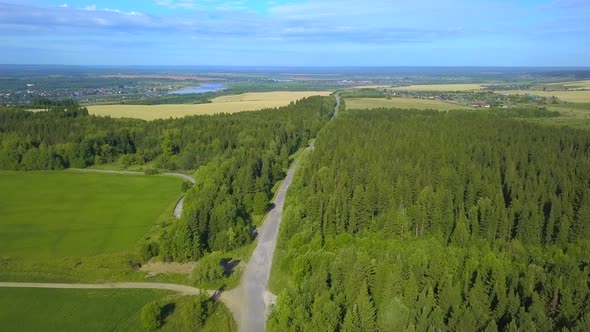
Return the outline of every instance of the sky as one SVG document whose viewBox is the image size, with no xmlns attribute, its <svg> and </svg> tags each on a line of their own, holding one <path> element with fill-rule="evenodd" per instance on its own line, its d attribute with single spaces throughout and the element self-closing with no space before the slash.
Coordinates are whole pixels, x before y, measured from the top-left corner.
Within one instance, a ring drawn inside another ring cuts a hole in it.
<svg viewBox="0 0 590 332">
<path fill-rule="evenodd" d="M 0 0 L 0 64 L 124 65 L 264 66 L 590 66 L 590 0 L 314 0 L 125 0 Z"/>
</svg>

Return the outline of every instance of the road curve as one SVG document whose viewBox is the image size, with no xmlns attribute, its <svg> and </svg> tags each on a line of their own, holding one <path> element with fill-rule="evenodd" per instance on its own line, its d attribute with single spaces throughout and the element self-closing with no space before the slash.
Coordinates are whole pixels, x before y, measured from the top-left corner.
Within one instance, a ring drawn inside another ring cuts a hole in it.
<svg viewBox="0 0 590 332">
<path fill-rule="evenodd" d="M 75 168 L 71 168 L 68 170 L 79 172 L 105 173 L 112 174 L 124 174 L 141 175 L 145 175 L 145 172 L 132 171 L 110 170 L 87 169 Z M 173 213 L 176 219 L 178 219 L 181 217 L 183 209 L 185 196 L 184 196 L 179 199 L 176 205 Z M 162 173 L 162 175 L 167 176 L 171 176 L 178 177 L 195 184 L 196 180 L 192 177 L 188 175 L 180 173 L 174 173 L 169 172 L 165 173 Z"/>
<path fill-rule="evenodd" d="M 0 282 L 0 287 L 9 288 L 40 288 L 63 289 L 157 289 L 174 291 L 183 295 L 197 295 L 201 293 L 201 290 L 190 286 L 174 284 L 160 283 L 134 282 L 119 282 L 115 283 L 93 284 L 67 283 L 38 283 L 16 282 Z M 206 290 L 204 291 L 213 296 L 218 292 L 214 291 Z"/>
</svg>

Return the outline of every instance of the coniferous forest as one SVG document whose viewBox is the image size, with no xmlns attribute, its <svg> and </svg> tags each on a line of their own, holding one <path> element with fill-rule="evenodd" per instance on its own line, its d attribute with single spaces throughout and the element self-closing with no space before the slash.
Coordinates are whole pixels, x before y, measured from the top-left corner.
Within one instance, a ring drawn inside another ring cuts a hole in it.
<svg viewBox="0 0 590 332">
<path fill-rule="evenodd" d="M 539 126 L 515 119 L 508 111 L 446 112 L 383 109 L 372 111 L 348 111 L 330 123 L 319 133 L 314 150 L 302 163 L 290 190 L 276 254 L 271 291 L 281 293 L 266 326 L 272 331 L 589 331 L 590 325 L 590 133 L 572 129 Z"/>
</svg>

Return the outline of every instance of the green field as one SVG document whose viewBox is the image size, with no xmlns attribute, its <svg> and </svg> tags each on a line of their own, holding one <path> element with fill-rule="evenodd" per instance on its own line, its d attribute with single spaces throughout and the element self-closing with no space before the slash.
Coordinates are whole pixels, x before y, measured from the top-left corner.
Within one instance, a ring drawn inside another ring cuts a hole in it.
<svg viewBox="0 0 590 332">
<path fill-rule="evenodd" d="M 103 289 L 99 290 L 57 289 L 4 288 L 0 288 L 0 319 L 2 331 L 142 331 L 140 316 L 141 309 L 148 302 L 159 299 L 170 293 L 166 291 L 152 290 Z"/>
<path fill-rule="evenodd" d="M 176 295 L 168 291 L 159 290 L 113 289 L 88 290 L 82 289 L 4 288 L 0 288 L 0 322 L 2 326 L 1 331 L 135 331 L 145 331 L 141 322 L 141 311 L 144 305 L 152 301 L 157 301 L 163 308 L 163 316 L 164 324 L 160 331 L 185 331 L 190 330 L 189 324 L 182 315 L 183 307 L 188 303 L 189 297 Z M 226 307 L 221 302 L 213 302 L 213 307 L 200 331 L 230 332 L 237 330 L 235 321 Z"/>
<path fill-rule="evenodd" d="M 175 202 L 179 195 L 181 180 L 169 177 L 156 176 L 105 174 L 67 172 L 0 172 L 0 257 L 38 259 L 64 257 L 75 257 L 120 252 L 132 248 L 148 231 L 161 214 Z"/>
<path fill-rule="evenodd" d="M 418 109 L 435 109 L 444 111 L 448 110 L 463 109 L 468 109 L 465 105 L 456 104 L 437 100 L 425 99 L 403 98 L 393 98 L 389 99 L 383 98 L 347 98 L 345 100 L 347 109 L 364 109 L 387 108 L 404 108 L 409 109 L 413 108 Z"/>
</svg>

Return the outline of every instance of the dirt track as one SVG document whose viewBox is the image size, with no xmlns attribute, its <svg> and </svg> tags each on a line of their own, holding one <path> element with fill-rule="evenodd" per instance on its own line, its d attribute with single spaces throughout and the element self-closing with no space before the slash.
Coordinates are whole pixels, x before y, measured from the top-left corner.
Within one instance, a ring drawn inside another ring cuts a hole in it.
<svg viewBox="0 0 590 332">
<path fill-rule="evenodd" d="M 67 283 L 36 283 L 14 282 L 0 282 L 0 287 L 11 288 L 41 288 L 64 289 L 160 289 L 173 291 L 185 295 L 197 295 L 201 293 L 201 290 L 193 287 L 183 285 L 160 283 L 128 282 L 109 283 L 101 284 L 89 284 Z M 217 291 L 205 291 L 213 296 Z"/>
</svg>

